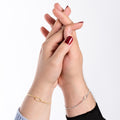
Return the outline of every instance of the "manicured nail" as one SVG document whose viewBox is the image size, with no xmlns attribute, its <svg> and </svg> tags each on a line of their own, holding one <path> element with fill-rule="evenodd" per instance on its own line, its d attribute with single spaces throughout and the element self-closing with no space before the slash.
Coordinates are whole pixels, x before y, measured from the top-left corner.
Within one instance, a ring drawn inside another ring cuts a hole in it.
<svg viewBox="0 0 120 120">
<path fill-rule="evenodd" d="M 71 44 L 73 40 L 72 36 L 68 36 L 65 41 L 66 44 L 70 45 Z"/>
<path fill-rule="evenodd" d="M 77 22 L 80 23 L 84 23 L 84 21 L 79 21 L 81 22 Z"/>
<path fill-rule="evenodd" d="M 67 4 L 66 8 L 70 7 L 68 6 Z"/>
</svg>

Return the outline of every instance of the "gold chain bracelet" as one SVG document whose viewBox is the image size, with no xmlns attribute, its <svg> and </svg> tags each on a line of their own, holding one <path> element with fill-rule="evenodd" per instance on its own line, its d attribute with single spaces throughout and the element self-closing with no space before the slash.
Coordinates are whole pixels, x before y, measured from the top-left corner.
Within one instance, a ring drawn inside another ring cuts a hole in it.
<svg viewBox="0 0 120 120">
<path fill-rule="evenodd" d="M 46 104 L 51 104 L 51 102 L 47 102 L 43 100 L 39 97 L 31 95 L 32 94 L 27 94 L 27 96 L 32 97 L 36 102 L 40 102 Z"/>
</svg>

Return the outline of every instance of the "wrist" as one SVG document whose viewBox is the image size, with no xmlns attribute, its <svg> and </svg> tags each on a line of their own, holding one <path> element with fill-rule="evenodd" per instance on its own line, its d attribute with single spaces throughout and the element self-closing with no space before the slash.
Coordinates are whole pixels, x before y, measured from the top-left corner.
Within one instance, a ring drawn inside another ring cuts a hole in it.
<svg viewBox="0 0 120 120">
<path fill-rule="evenodd" d="M 46 114 L 44 114 L 45 112 L 49 114 L 49 112 L 51 104 L 52 95 L 54 88 L 50 85 L 46 84 L 35 79 L 27 95 L 26 96 L 24 101 L 20 108 L 20 110 L 21 114 L 27 118 L 28 119 L 45 119 L 47 120 Z M 40 114 L 44 116 L 42 117 L 40 117 Z"/>
<path fill-rule="evenodd" d="M 84 80 L 85 79 L 78 80 L 76 78 L 72 84 L 69 84 L 63 87 L 63 85 L 61 88 L 63 92 L 65 101 L 65 106 L 70 107 L 77 105 L 81 100 L 89 91 L 89 90 Z M 83 114 L 93 109 L 94 108 L 96 103 L 94 98 L 91 92 L 90 93 L 86 100 L 84 101 L 79 105 L 76 108 L 69 110 L 66 109 L 67 115 L 69 117 L 71 117 Z"/>
<path fill-rule="evenodd" d="M 83 90 L 82 89 L 87 87 L 85 82 L 83 76 L 78 76 L 80 77 L 76 76 L 78 77 L 72 77 L 68 79 L 69 78 L 62 79 L 64 80 L 61 80 L 60 84 L 59 84 L 63 92 L 70 92 L 72 88 L 73 89 L 78 89 L 79 87 L 79 90 Z"/>
<path fill-rule="evenodd" d="M 51 101 L 53 90 L 54 92 L 54 86 L 52 84 L 46 83 L 42 81 L 38 80 L 35 79 L 28 93 L 29 93 L 36 96 L 41 97 L 43 99 L 47 101 Z"/>
<path fill-rule="evenodd" d="M 80 101 L 77 100 L 79 100 L 87 93 L 88 93 L 89 90 L 84 80 L 80 81 L 81 80 L 76 80 L 71 84 L 69 84 L 65 86 L 62 86 L 61 88 L 63 92 L 66 106 L 71 106 Z"/>
</svg>

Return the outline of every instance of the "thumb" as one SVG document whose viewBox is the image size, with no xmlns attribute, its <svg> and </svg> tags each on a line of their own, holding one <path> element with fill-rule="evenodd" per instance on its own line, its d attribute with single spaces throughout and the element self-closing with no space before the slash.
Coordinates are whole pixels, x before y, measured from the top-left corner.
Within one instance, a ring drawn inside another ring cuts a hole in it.
<svg viewBox="0 0 120 120">
<path fill-rule="evenodd" d="M 61 63 L 59 62 L 63 61 L 64 57 L 68 52 L 71 46 L 71 44 L 73 41 L 73 37 L 71 36 L 69 36 L 65 39 L 67 40 L 64 40 L 56 50 L 53 55 L 53 60 L 54 58 L 56 62 Z"/>
</svg>

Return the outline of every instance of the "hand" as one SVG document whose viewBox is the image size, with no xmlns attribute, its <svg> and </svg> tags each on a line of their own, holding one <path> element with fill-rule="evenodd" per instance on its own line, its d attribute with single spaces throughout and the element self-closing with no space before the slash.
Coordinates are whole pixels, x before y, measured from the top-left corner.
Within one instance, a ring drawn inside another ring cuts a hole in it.
<svg viewBox="0 0 120 120">
<path fill-rule="evenodd" d="M 59 86 L 60 84 L 61 88 L 63 88 L 69 85 L 74 85 L 74 83 L 78 83 L 77 81 L 83 80 L 82 66 L 83 60 L 81 52 L 78 44 L 76 35 L 75 30 L 72 35 L 74 39 L 73 45 L 72 46 L 68 54 L 65 56 L 63 64 L 62 73 L 60 77 L 59 78 Z M 55 9 L 53 11 L 54 15 L 60 20 L 58 22 L 58 19 L 55 23 L 55 21 L 52 17 L 47 14 L 45 17 L 47 22 L 52 26 L 52 34 L 53 34 L 63 26 L 61 25 L 65 26 L 70 24 L 73 23 L 67 16 L 69 15 L 71 11 L 69 7 L 68 7 L 63 11 L 65 12 L 62 12 L 63 10 L 61 6 L 57 3 L 56 5 L 55 3 Z M 47 37 L 51 36 L 50 35 L 50 34 L 46 29 L 42 27 L 42 29 L 41 29 L 43 34 Z M 81 28 L 83 24 L 81 21 Z M 46 30 L 47 32 L 44 31 Z M 65 37 L 65 34 L 64 35 Z"/>
<path fill-rule="evenodd" d="M 65 57 L 63 63 L 62 73 L 61 74 L 59 78 L 59 84 L 62 89 L 65 98 L 66 106 L 73 106 L 80 101 L 80 98 L 84 96 L 88 91 L 88 89 L 83 77 L 83 73 L 82 69 L 83 59 L 78 43 L 75 31 L 72 34 L 72 35 L 74 39 L 73 46 L 72 44 L 71 48 L 68 53 Z M 70 9 L 71 8 L 67 7 L 63 13 L 63 10 L 59 4 L 55 4 L 55 8 L 53 11 L 54 15 L 59 19 L 59 23 L 58 21 L 56 22 L 55 21 L 52 17 L 49 16 L 53 22 L 51 23 L 53 28 L 55 29 L 54 31 L 52 28 L 53 33 L 58 30 L 59 30 L 62 25 L 65 26 L 69 24 L 73 23 L 70 19 L 66 13 L 66 9 L 67 9 L 67 13 L 69 11 L 70 14 Z M 77 109 L 69 111 L 68 109 L 67 114 L 69 116 L 74 116 L 85 113 L 85 112 L 89 111 L 95 107 L 95 101 L 91 93 L 87 101 L 82 104 Z M 56 25 L 57 22 L 59 25 L 59 27 L 57 27 L 57 23 Z M 81 21 L 81 28 L 83 24 Z M 42 32 L 43 34 L 44 32 L 41 28 Z M 50 23 L 50 22 L 51 21 L 47 22 Z M 49 36 L 49 31 L 48 34 Z M 59 9 L 60 8 L 62 9 Z M 56 26 L 56 29 L 55 28 Z M 47 37 L 47 34 L 46 35 Z"/>
<path fill-rule="evenodd" d="M 54 88 L 57 84 L 58 80 L 62 70 L 62 66 L 64 58 L 68 52 L 70 48 L 70 44 L 72 41 L 69 42 L 67 38 L 70 38 L 71 41 L 72 39 L 73 38 L 69 36 L 72 36 L 72 31 L 79 29 L 81 27 L 81 23 L 73 23 L 68 25 L 63 28 L 60 29 L 60 30 L 49 37 L 47 37 L 45 42 L 43 43 L 39 58 L 39 60 L 37 70 L 35 77 L 35 81 L 37 81 L 39 87 L 39 84 L 44 87 L 44 86 L 50 88 L 48 87 Z M 64 39 L 67 39 L 65 40 L 67 41 L 63 40 L 63 32 L 64 34 Z M 68 41 L 68 45 L 66 44 Z"/>
<path fill-rule="evenodd" d="M 34 82 L 29 92 L 29 94 L 31 94 L 34 96 L 38 96 L 43 100 L 47 102 L 50 102 L 51 100 L 53 90 L 57 84 L 59 76 L 60 76 L 62 70 L 62 66 L 64 58 L 70 49 L 72 41 L 73 41 L 72 35 L 72 31 L 80 28 L 80 23 L 72 23 L 63 28 L 60 29 L 60 30 L 53 34 L 48 38 L 46 40 L 43 44 L 42 47 L 39 57 L 38 65 L 36 73 Z M 20 109 L 20 112 L 27 118 L 32 120 L 37 119 L 35 120 L 41 119 L 48 120 L 49 118 L 50 108 L 51 107 L 43 104 L 39 104 L 30 97 L 28 96 L 26 96 L 26 98 L 23 103 Z M 65 33 L 65 34 L 64 38 L 65 38 L 63 41 L 63 33 Z M 69 29 L 69 31 L 66 30 Z"/>
<path fill-rule="evenodd" d="M 59 84 L 62 89 L 65 98 L 65 102 L 67 107 L 71 107 L 77 104 L 83 96 L 88 93 L 88 88 L 84 80 L 83 75 L 82 65 L 83 63 L 83 59 L 78 43 L 77 39 L 76 34 L 74 31 L 72 35 L 74 40 L 74 41 L 72 46 L 67 55 L 66 55 L 64 59 L 62 73 L 59 79 Z M 86 112 L 90 111 L 95 107 L 96 103 L 92 95 L 93 94 L 90 94 L 87 99 L 83 102 L 77 107 L 76 108 L 71 110 L 67 110 L 67 114 L 70 118 L 71 117 L 86 113 Z M 53 12 L 55 16 L 59 19 L 61 23 L 65 26 L 69 24 L 73 23 L 69 18 L 69 17 L 64 14 L 64 13 L 57 9 L 54 9 Z"/>
</svg>

